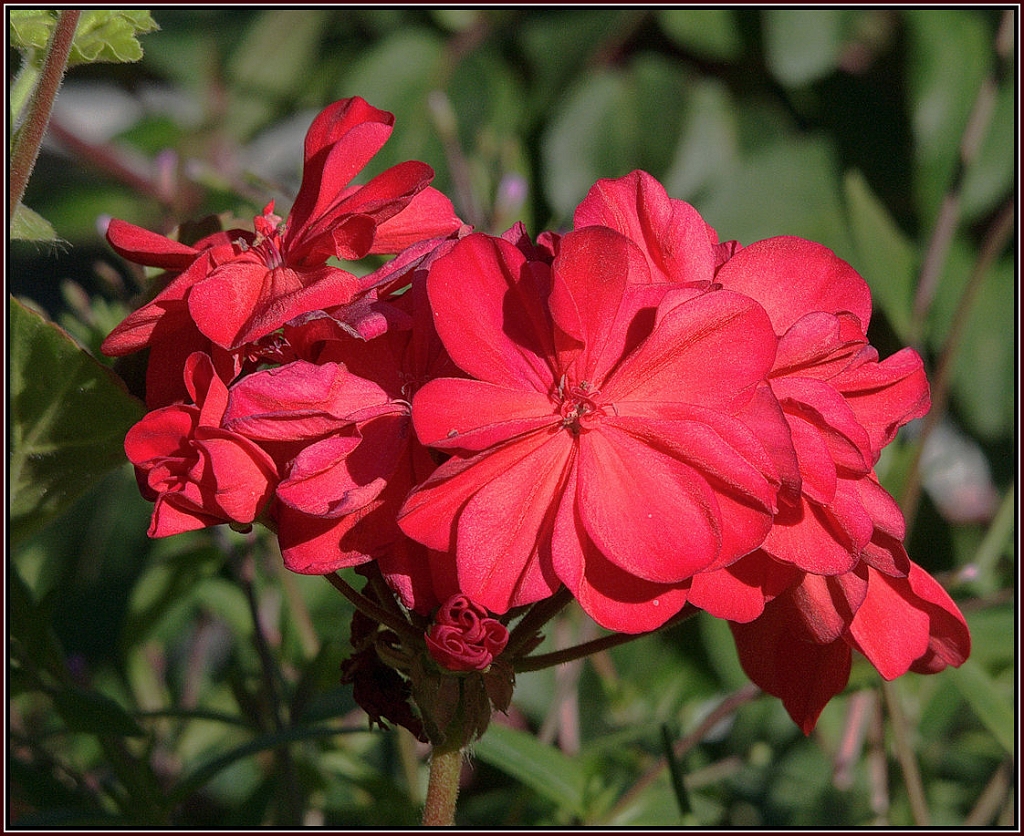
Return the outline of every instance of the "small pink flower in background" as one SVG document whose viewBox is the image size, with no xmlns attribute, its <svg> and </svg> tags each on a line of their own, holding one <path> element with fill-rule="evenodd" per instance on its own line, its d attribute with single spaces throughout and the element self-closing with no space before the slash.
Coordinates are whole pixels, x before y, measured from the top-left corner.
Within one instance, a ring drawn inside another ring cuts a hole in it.
<svg viewBox="0 0 1024 836">
<path fill-rule="evenodd" d="M 149 533 L 150 537 L 160 537 L 227 522 L 245 525 L 253 523 L 270 498 L 277 480 L 276 468 L 272 458 L 253 441 L 224 428 L 222 421 L 228 400 L 227 387 L 217 375 L 209 356 L 196 352 L 185 362 L 185 384 L 195 403 L 172 405 L 150 412 L 128 432 L 125 443 L 127 457 L 135 467 L 142 495 L 155 502 Z"/>
<path fill-rule="evenodd" d="M 431 657 L 444 668 L 455 671 L 485 671 L 508 644 L 509 635 L 507 629 L 497 620 L 488 616 L 485 609 L 475 604 L 466 595 L 456 595 L 447 600 L 434 616 L 434 621 L 424 638 Z"/>
</svg>

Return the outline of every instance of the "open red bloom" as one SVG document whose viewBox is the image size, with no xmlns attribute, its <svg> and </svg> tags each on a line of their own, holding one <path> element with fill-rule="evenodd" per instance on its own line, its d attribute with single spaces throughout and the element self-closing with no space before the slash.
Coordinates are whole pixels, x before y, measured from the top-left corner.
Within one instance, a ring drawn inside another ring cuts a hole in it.
<svg viewBox="0 0 1024 836">
<path fill-rule="evenodd" d="M 559 241 L 554 263 L 532 260 L 507 241 L 475 233 L 461 241 L 432 267 L 427 284 L 436 327 L 452 359 L 471 379 L 443 378 L 426 383 L 413 400 L 413 423 L 422 442 L 455 455 L 406 501 L 399 523 L 409 535 L 438 551 L 455 553 L 461 591 L 494 613 L 539 600 L 566 584 L 592 618 L 610 628 L 632 633 L 658 627 L 683 607 L 694 573 L 728 564 L 759 545 L 770 528 L 780 477 L 758 435 L 774 437 L 782 418 L 763 381 L 774 359 L 776 339 L 762 309 L 746 297 L 724 291 L 702 295 L 653 283 L 641 253 L 623 235 L 597 226 L 568 234 Z"/>
<path fill-rule="evenodd" d="M 196 352 L 185 362 L 185 383 L 195 403 L 168 406 L 149 413 L 128 432 L 125 442 L 126 455 L 135 467 L 142 495 L 155 502 L 149 536 L 160 537 L 227 522 L 251 524 L 269 501 L 276 479 L 276 468 L 270 456 L 252 441 L 223 427 L 222 422 L 228 399 L 227 387 L 217 375 L 209 356 Z"/>
<path fill-rule="evenodd" d="M 273 456 L 281 475 L 272 512 L 286 567 L 303 574 L 322 574 L 367 561 L 399 535 L 393 516 L 402 496 L 389 499 L 388 485 L 404 450 L 399 441 L 407 431 L 409 421 L 407 404 L 393 402 L 379 385 L 360 378 L 338 363 L 314 364 L 300 360 L 249 375 L 232 387 L 224 417 L 225 428 L 256 442 Z M 390 511 L 370 518 L 382 506 L 390 506 Z"/>
<path fill-rule="evenodd" d="M 762 616 L 747 624 L 730 624 L 744 671 L 759 687 L 780 698 L 790 715 L 806 734 L 813 729 L 824 706 L 846 687 L 851 668 L 851 649 L 861 651 L 888 681 L 910 671 L 932 673 L 964 663 L 970 652 L 970 635 L 962 615 L 943 588 L 918 565 L 910 562 L 906 577 L 894 578 L 863 564 L 857 571 L 831 577 L 806 574 L 801 582 L 768 604 Z"/>
<path fill-rule="evenodd" d="M 450 233 L 462 226 L 446 197 L 427 186 L 434 173 L 427 164 L 411 161 L 394 166 L 361 186 L 348 185 L 390 136 L 394 117 L 356 97 L 334 103 L 317 116 L 306 135 L 303 181 L 289 218 L 283 225 L 270 203 L 254 221 L 255 233 L 232 234 L 191 248 L 121 221 L 112 221 L 107 237 L 118 252 L 135 262 L 181 271 L 177 278 L 148 305 L 129 316 L 105 341 L 103 351 L 115 357 L 149 346 L 158 327 L 163 340 L 194 327 L 215 345 L 231 351 L 259 339 L 301 313 L 349 303 L 367 284 L 341 268 L 327 265 L 327 258 L 358 259 L 370 253 L 395 253 L 416 241 Z M 164 316 L 173 316 L 173 322 L 158 323 Z"/>
<path fill-rule="evenodd" d="M 778 696 L 807 732 L 828 700 L 845 687 L 850 667 L 850 648 L 859 649 L 889 679 L 911 669 L 925 671 L 962 663 L 970 649 L 964 617 L 936 582 L 909 560 L 902 544 L 906 529 L 900 508 L 879 483 L 873 467 L 900 427 L 928 412 L 930 395 L 920 356 L 907 348 L 882 361 L 866 337 L 872 305 L 868 286 L 851 266 L 821 245 L 793 237 L 777 237 L 742 247 L 734 242 L 724 245 L 688 204 L 670 199 L 650 174 L 635 172 L 620 179 L 598 181 L 576 211 L 576 225 L 602 223 L 630 236 L 659 280 L 713 292 L 716 287 L 746 295 L 765 310 L 780 341 L 767 379 L 786 419 L 783 436 L 761 438 L 773 452 L 782 477 L 777 513 L 763 545 L 735 562 L 693 576 L 688 602 L 731 621 L 744 667 L 756 683 Z"/>
</svg>

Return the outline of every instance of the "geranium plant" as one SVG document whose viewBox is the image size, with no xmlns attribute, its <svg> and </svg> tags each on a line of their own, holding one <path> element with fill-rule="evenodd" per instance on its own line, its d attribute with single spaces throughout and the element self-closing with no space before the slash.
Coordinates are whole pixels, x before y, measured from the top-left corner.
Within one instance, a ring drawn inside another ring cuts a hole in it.
<svg viewBox="0 0 1024 836">
<path fill-rule="evenodd" d="M 727 623 L 743 673 L 810 736 L 827 704 L 847 688 L 854 658 L 864 658 L 886 681 L 961 667 L 972 652 L 967 620 L 939 581 L 908 554 L 905 515 L 877 471 L 901 428 L 928 415 L 934 400 L 920 352 L 906 346 L 882 356 L 871 340 L 873 295 L 856 267 L 822 244 L 789 234 L 740 243 L 643 169 L 594 179 L 566 223 L 533 233 L 521 218 L 498 230 L 462 216 L 453 198 L 432 186 L 432 166 L 414 159 L 371 168 L 404 115 L 379 108 L 354 92 L 320 109 L 305 134 L 301 185 L 287 210 L 269 197 L 253 220 L 211 230 L 210 219 L 179 217 L 179 232 L 164 235 L 119 217 L 105 223 L 105 239 L 123 260 L 149 270 L 147 299 L 108 332 L 99 350 L 110 358 L 140 358 L 145 372 L 130 382 L 146 407 L 122 440 L 142 497 L 153 504 L 147 535 L 157 539 L 222 529 L 274 542 L 284 571 L 323 578 L 348 602 L 350 651 L 336 674 L 373 727 L 402 727 L 429 750 L 423 825 L 454 824 L 462 763 L 496 719 L 510 714 L 522 675 L 595 655 L 696 618 Z M 594 638 L 554 650 L 545 642 L 568 608 L 577 608 Z M 225 534 L 224 550 L 247 584 L 245 545 Z"/>
</svg>

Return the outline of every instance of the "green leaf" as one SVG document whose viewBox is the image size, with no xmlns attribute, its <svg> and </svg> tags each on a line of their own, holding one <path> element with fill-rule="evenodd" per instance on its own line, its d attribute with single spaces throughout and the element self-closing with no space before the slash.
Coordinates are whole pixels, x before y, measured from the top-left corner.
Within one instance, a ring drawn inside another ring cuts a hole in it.
<svg viewBox="0 0 1024 836">
<path fill-rule="evenodd" d="M 492 723 L 482 738 L 473 745 L 474 756 L 512 776 L 544 797 L 563 807 L 567 807 L 577 816 L 584 816 L 584 794 L 586 779 L 579 761 L 568 758 L 557 749 L 539 742 L 533 735 L 498 724 Z"/>
<path fill-rule="evenodd" d="M 840 197 L 841 191 L 837 163 L 831 142 L 823 136 L 796 137 L 788 136 L 750 154 L 709 186 L 706 197 L 696 207 L 724 240 L 735 239 L 747 244 L 776 235 L 797 235 L 830 247 L 840 256 L 848 260 L 852 257 L 850 239 Z"/>
<path fill-rule="evenodd" d="M 126 63 L 139 61 L 144 53 L 136 36 L 160 29 L 149 13 L 144 10 L 84 10 L 78 23 L 67 67 L 91 63 Z M 33 59 L 40 61 L 58 18 L 58 12 L 51 10 L 11 10 L 10 15 L 11 44 L 22 51 L 36 51 L 40 54 Z"/>
<path fill-rule="evenodd" d="M 734 104 L 725 85 L 715 79 L 701 79 L 694 85 L 692 98 L 687 102 L 674 159 L 664 179 L 664 185 L 669 195 L 675 198 L 690 201 L 709 183 L 727 172 L 736 162 L 739 156 L 739 136 Z"/>
<path fill-rule="evenodd" d="M 262 12 L 247 30 L 245 36 L 234 50 L 227 70 L 231 80 L 229 108 L 225 121 L 235 136 L 246 138 L 269 121 L 283 103 L 292 104 L 315 73 L 317 61 L 320 55 L 320 43 L 325 33 L 328 10 L 311 10 L 272 9 Z"/>
<path fill-rule="evenodd" d="M 836 68 L 847 29 L 849 11 L 842 9 L 778 9 L 765 11 L 763 28 L 768 69 L 779 82 L 788 87 L 801 87 L 829 74 Z"/>
<path fill-rule="evenodd" d="M 130 715 L 112 699 L 100 693 L 79 688 L 66 688 L 53 695 L 54 705 L 69 731 L 124 737 L 134 737 L 143 736 L 144 732 Z"/>
<path fill-rule="evenodd" d="M 950 668 L 947 675 L 952 677 L 965 700 L 969 703 L 977 716 L 1011 757 L 1016 753 L 1015 717 L 1013 707 L 994 681 L 980 665 L 970 658 L 958 668 Z"/>
<path fill-rule="evenodd" d="M 657 12 L 658 22 L 670 39 L 680 46 L 702 57 L 728 61 L 740 57 L 743 44 L 736 22 L 734 10 L 725 8 L 705 9 L 670 9 Z"/>
<path fill-rule="evenodd" d="M 843 183 L 855 253 L 853 264 L 869 284 L 874 302 L 883 312 L 890 325 L 905 344 L 911 340 L 914 284 L 918 265 L 916 250 L 899 228 L 882 203 L 872 192 L 864 176 L 858 171 L 847 172 Z"/>
<path fill-rule="evenodd" d="M 52 225 L 44 218 L 21 203 L 16 208 L 10 226 L 10 239 L 15 240 L 24 240 L 38 242 L 54 242 L 58 240 L 58 236 Z"/>
<path fill-rule="evenodd" d="M 917 206 L 926 224 L 933 223 L 943 195 L 950 185 L 958 157 L 962 135 L 979 88 L 992 60 L 991 36 L 983 18 L 973 10 L 937 9 L 911 9 L 904 12 L 908 38 L 909 68 L 907 83 L 915 147 L 914 189 Z"/>
<path fill-rule="evenodd" d="M 142 417 L 144 406 L 130 394 L 117 376 L 76 345 L 64 331 L 11 297 L 9 319 L 9 376 L 10 418 L 9 433 L 10 537 L 15 544 L 60 514 L 101 475 L 124 461 L 123 440 L 128 428 Z"/>
<path fill-rule="evenodd" d="M 687 91 L 687 78 L 678 65 L 659 57 L 640 55 L 624 70 L 603 70 L 586 75 L 553 116 L 541 140 L 545 191 L 558 219 L 570 218 L 575 207 L 598 178 L 622 176 L 635 169 L 642 169 L 660 179 L 673 161 L 685 102 L 680 93 Z"/>
</svg>

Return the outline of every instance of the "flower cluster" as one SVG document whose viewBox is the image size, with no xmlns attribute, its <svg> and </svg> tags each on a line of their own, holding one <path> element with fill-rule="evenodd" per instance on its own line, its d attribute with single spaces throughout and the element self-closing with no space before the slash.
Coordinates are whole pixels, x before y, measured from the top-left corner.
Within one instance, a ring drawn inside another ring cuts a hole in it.
<svg viewBox="0 0 1024 836">
<path fill-rule="evenodd" d="M 961 664 L 970 651 L 966 623 L 947 593 L 903 550 L 904 518 L 874 472 L 881 453 L 901 426 L 929 410 L 929 392 L 920 357 L 909 348 L 883 360 L 866 339 L 872 305 L 867 285 L 852 267 L 821 245 L 788 236 L 745 245 L 721 241 L 699 214 L 643 172 L 596 183 L 575 211 L 573 230 L 530 238 L 521 223 L 497 237 L 462 224 L 423 163 L 405 162 L 356 187 L 350 181 L 386 141 L 394 118 L 355 97 L 329 106 L 309 128 L 301 189 L 284 223 L 269 204 L 249 230 L 222 231 L 187 245 L 114 220 L 107 237 L 122 256 L 166 271 L 158 294 L 115 329 L 103 346 L 111 356 L 149 349 L 146 398 L 151 411 L 129 434 L 125 445 L 145 496 L 154 501 L 152 537 L 217 524 L 263 524 L 275 531 L 288 569 L 315 575 L 373 562 L 413 622 L 426 629 L 423 650 L 450 671 L 484 671 L 505 649 L 507 621 L 566 589 L 597 623 L 620 634 L 656 630 L 689 606 L 730 621 L 743 668 L 758 685 L 779 697 L 805 733 L 848 680 L 853 649 L 865 655 L 885 678 Z M 373 254 L 395 256 L 366 276 L 335 265 Z"/>
</svg>

